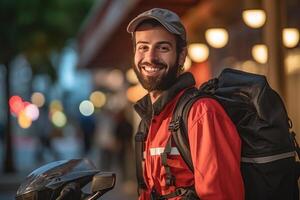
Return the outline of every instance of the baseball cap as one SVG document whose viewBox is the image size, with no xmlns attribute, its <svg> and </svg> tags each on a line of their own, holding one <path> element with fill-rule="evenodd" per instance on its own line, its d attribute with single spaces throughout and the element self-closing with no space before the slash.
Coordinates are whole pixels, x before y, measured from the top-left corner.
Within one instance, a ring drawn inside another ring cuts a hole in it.
<svg viewBox="0 0 300 200">
<path fill-rule="evenodd" d="M 185 41 L 186 41 L 186 32 L 184 27 L 178 15 L 175 13 L 169 10 L 160 8 L 154 8 L 149 10 L 142 13 L 136 17 L 128 24 L 127 28 L 127 32 L 129 33 L 133 33 L 141 22 L 148 19 L 152 19 L 156 20 L 161 24 L 171 33 L 178 35 Z"/>
</svg>

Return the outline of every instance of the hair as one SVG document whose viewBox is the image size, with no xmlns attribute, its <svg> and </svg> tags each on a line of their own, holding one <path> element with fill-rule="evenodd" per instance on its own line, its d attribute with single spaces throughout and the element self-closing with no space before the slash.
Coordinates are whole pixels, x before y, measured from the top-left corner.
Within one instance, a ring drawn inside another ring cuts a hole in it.
<svg viewBox="0 0 300 200">
<path fill-rule="evenodd" d="M 182 39 L 179 35 L 176 34 L 172 34 L 176 37 L 176 50 L 178 57 L 179 55 L 187 45 L 187 44 L 186 40 Z M 145 24 L 148 24 L 153 27 L 157 27 L 159 26 L 164 27 L 163 25 L 156 20 L 154 19 L 147 19 L 143 21 L 135 28 L 137 29 L 141 26 Z M 135 32 L 133 32 L 132 35 L 132 39 L 134 51 L 135 51 L 136 40 L 135 39 Z"/>
</svg>

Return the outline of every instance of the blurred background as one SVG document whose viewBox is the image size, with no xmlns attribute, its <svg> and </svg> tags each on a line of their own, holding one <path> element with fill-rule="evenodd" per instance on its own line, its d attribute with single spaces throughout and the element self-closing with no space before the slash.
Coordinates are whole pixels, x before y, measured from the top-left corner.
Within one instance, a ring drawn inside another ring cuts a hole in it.
<svg viewBox="0 0 300 200">
<path fill-rule="evenodd" d="M 13 199 L 17 188 L 26 175 L 34 169 L 49 162 L 57 160 L 86 157 L 93 161 L 97 168 L 104 171 L 116 171 L 118 179 L 116 189 L 106 195 L 106 199 L 136 199 L 135 170 L 133 151 L 133 135 L 139 120 L 132 108 L 133 104 L 146 93 L 138 83 L 132 68 L 133 49 L 130 36 L 126 31 L 126 27 L 130 20 L 141 12 L 154 7 L 166 8 L 175 11 L 181 18 L 187 30 L 188 36 L 188 56 L 185 63 L 185 70 L 192 72 L 198 85 L 209 79 L 218 75 L 224 67 L 229 67 L 266 75 L 271 85 L 281 96 L 286 104 L 289 115 L 293 122 L 293 128 L 300 142 L 300 48 L 299 44 L 300 16 L 300 0 L 135 0 L 50 0 L 46 1 L 36 0 L 0 0 L 0 161 L 0 199 Z"/>
</svg>

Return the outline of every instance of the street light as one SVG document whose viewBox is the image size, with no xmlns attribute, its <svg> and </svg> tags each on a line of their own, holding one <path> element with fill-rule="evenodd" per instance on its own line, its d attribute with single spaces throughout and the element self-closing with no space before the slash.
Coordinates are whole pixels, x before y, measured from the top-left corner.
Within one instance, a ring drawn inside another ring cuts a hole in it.
<svg viewBox="0 0 300 200">
<path fill-rule="evenodd" d="M 192 61 L 193 60 L 195 62 L 202 62 L 206 60 L 208 58 L 209 54 L 209 47 L 208 49 L 207 45 L 200 43 L 193 43 L 188 46 L 188 54 Z"/>
<path fill-rule="evenodd" d="M 205 37 L 209 45 L 215 48 L 220 48 L 224 47 L 227 43 L 229 38 L 227 30 L 224 28 L 208 28 L 205 33 Z"/>
<path fill-rule="evenodd" d="M 292 48 L 296 46 L 297 46 L 297 45 L 299 41 L 299 30 L 296 28 L 284 28 L 283 31 L 283 44 L 288 48 Z"/>
<path fill-rule="evenodd" d="M 264 10 L 260 9 L 247 9 L 249 10 L 244 10 L 242 14 L 243 21 L 244 21 L 246 25 L 252 28 L 259 28 L 263 26 L 265 24 L 266 20 L 266 14 Z"/>
<path fill-rule="evenodd" d="M 259 28 L 263 26 L 266 22 L 266 13 L 262 8 L 262 1 L 260 0 L 243 0 L 243 8 L 242 17 L 245 24 L 251 28 Z"/>
<path fill-rule="evenodd" d="M 267 63 L 268 57 L 268 50 L 266 45 L 262 44 L 256 44 L 258 45 L 254 45 L 252 49 L 252 55 L 255 60 L 259 63 L 263 64 Z"/>
</svg>

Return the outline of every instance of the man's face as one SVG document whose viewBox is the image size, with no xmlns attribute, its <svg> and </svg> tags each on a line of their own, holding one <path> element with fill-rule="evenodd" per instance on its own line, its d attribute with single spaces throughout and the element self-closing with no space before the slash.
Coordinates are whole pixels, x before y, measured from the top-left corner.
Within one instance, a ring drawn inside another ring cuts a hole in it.
<svg viewBox="0 0 300 200">
<path fill-rule="evenodd" d="M 150 92 L 157 90 L 163 90 L 169 88 L 173 84 L 176 79 L 178 70 L 178 62 L 176 50 L 176 37 L 161 26 L 152 27 L 151 25 L 146 24 L 140 26 L 135 33 L 135 48 L 134 63 L 135 65 L 134 70 L 136 73 L 139 80 L 144 88 Z"/>
</svg>

